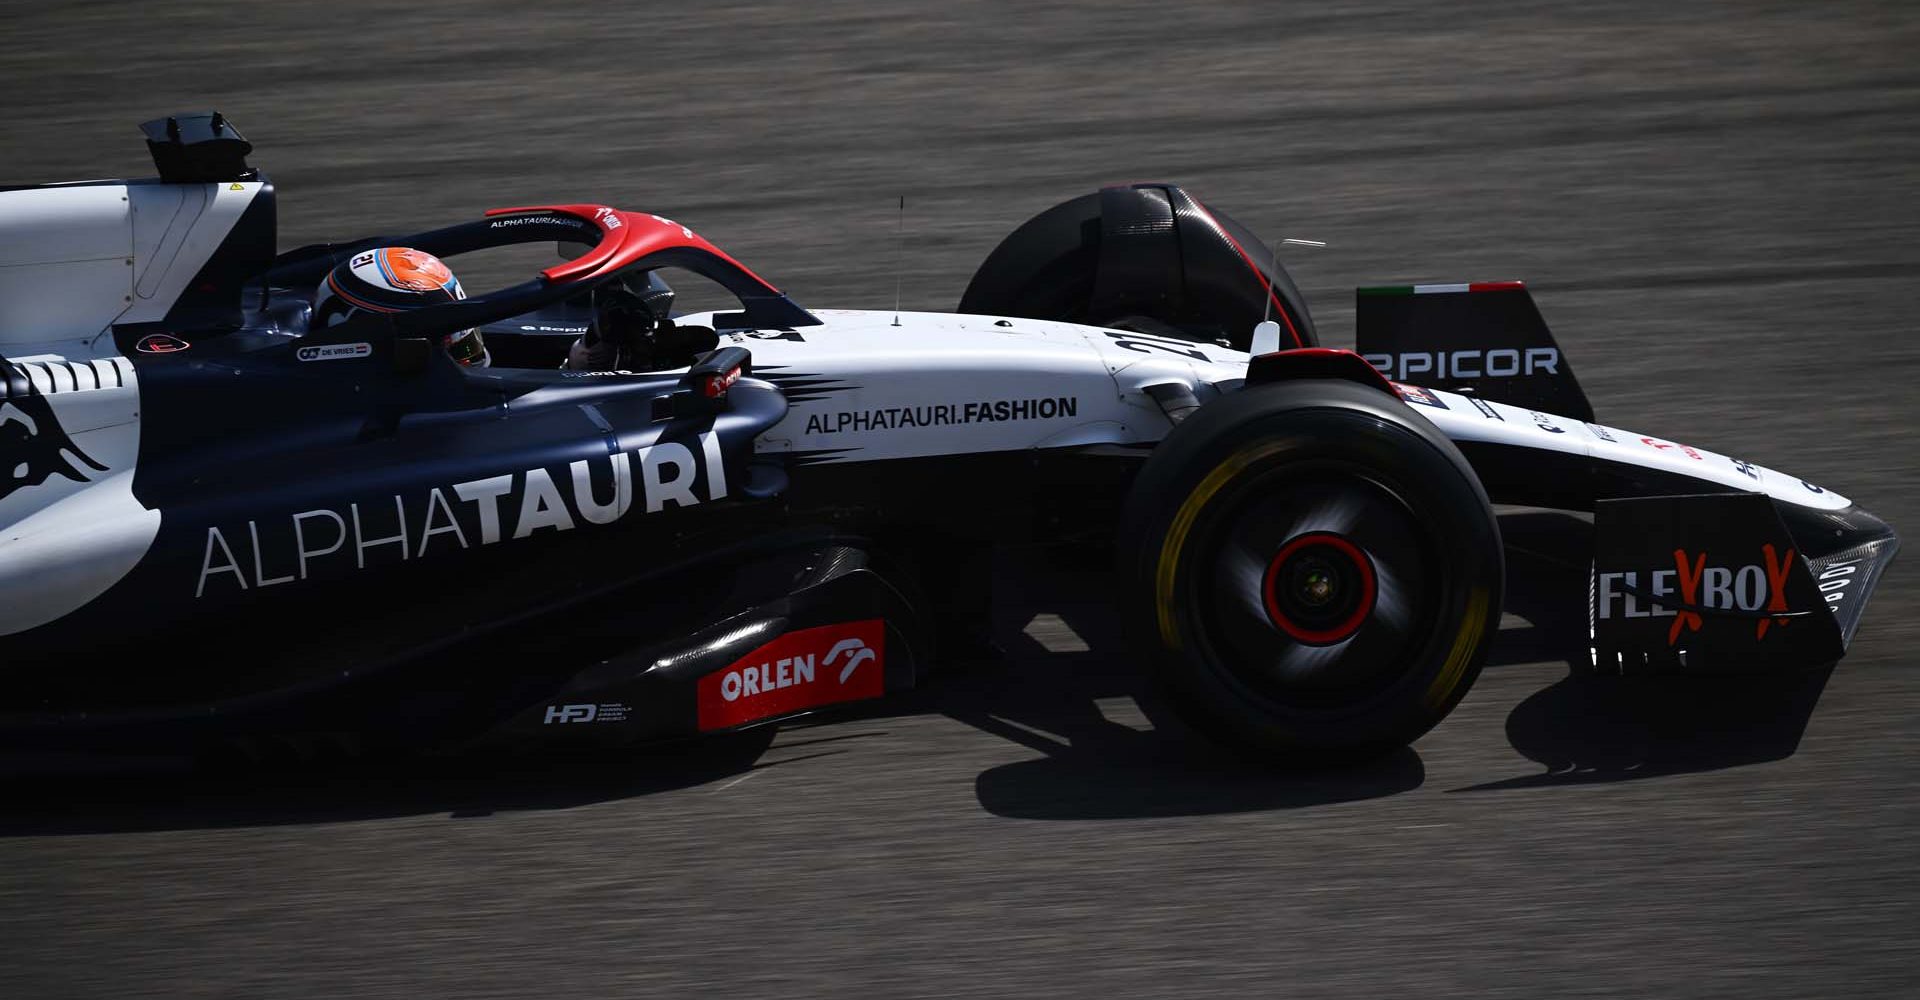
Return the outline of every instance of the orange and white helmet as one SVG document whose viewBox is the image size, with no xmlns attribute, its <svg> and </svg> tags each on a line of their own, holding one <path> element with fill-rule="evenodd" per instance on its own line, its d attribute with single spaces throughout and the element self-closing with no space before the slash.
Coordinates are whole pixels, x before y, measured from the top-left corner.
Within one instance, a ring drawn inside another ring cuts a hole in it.
<svg viewBox="0 0 1920 1000">
<path fill-rule="evenodd" d="M 342 322 L 361 311 L 392 313 L 466 299 L 465 291 L 446 264 L 434 255 L 407 247 L 381 247 L 357 253 L 350 260 L 335 267 L 317 290 L 313 307 L 312 327 L 321 328 Z M 449 334 L 442 343 L 452 358 L 463 365 L 485 367 L 491 360 L 477 327 Z"/>
</svg>

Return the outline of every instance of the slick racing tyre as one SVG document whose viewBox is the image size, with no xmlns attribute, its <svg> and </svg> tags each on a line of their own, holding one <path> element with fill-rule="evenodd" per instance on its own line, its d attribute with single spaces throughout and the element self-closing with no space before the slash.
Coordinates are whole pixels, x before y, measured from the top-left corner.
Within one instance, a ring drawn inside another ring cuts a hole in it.
<svg viewBox="0 0 1920 1000">
<path fill-rule="evenodd" d="M 1497 627 L 1502 600 L 1503 560 L 1498 527 L 1480 482 L 1452 443 L 1395 397 L 1357 383 L 1305 380 L 1245 388 L 1203 407 L 1164 438 L 1135 481 L 1125 510 L 1119 549 L 1128 623 L 1173 705 L 1202 732 L 1260 757 L 1299 761 L 1372 755 L 1410 743 L 1442 719 L 1472 686 Z"/>
<path fill-rule="evenodd" d="M 1173 185 L 1139 184 L 1111 187 L 1065 202 L 1036 216 L 1007 236 L 976 270 L 959 304 L 959 313 L 1066 321 L 1247 348 L 1255 325 L 1269 316 L 1282 326 L 1282 347 L 1316 347 L 1317 337 L 1303 298 L 1273 254 L 1252 232 Z"/>
</svg>

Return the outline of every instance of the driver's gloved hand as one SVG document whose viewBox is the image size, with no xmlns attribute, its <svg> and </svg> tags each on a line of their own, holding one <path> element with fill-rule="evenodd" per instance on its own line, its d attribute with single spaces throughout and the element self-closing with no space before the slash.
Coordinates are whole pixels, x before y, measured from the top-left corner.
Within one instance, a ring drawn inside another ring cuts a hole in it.
<svg viewBox="0 0 1920 1000">
<path fill-rule="evenodd" d="M 584 337 L 570 349 L 567 367 L 574 370 L 605 371 L 629 370 L 644 371 L 654 366 L 654 314 L 639 297 L 623 289 L 612 289 L 595 295 L 595 316 Z"/>
<path fill-rule="evenodd" d="M 595 327 L 590 325 L 585 335 L 570 346 L 563 368 L 570 371 L 610 371 L 619 370 L 617 345 L 600 337 Z"/>
</svg>

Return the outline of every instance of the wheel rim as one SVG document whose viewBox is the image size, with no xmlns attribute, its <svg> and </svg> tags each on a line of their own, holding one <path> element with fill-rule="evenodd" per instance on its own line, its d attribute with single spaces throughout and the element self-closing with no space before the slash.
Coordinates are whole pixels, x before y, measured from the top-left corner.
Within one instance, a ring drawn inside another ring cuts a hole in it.
<svg viewBox="0 0 1920 1000">
<path fill-rule="evenodd" d="M 1288 468 L 1283 476 L 1254 476 L 1221 503 L 1219 515 L 1198 535 L 1188 590 L 1200 640 L 1216 667 L 1272 701 L 1319 709 L 1369 699 L 1391 684 L 1432 635 L 1439 583 L 1430 526 L 1398 489 L 1356 470 L 1330 466 L 1309 470 Z"/>
<path fill-rule="evenodd" d="M 1311 646 L 1334 645 L 1351 637 L 1371 612 L 1378 595 L 1378 583 L 1371 559 L 1360 547 L 1340 533 L 1317 531 L 1295 536 L 1283 544 L 1270 561 L 1262 583 L 1262 599 L 1271 622 L 1294 641 Z"/>
</svg>

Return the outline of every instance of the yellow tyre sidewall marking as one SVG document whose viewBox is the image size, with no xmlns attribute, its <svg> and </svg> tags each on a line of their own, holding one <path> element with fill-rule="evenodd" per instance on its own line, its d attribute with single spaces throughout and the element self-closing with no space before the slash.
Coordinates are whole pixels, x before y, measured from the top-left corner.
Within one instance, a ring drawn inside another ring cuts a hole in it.
<svg viewBox="0 0 1920 1000">
<path fill-rule="evenodd" d="M 1463 622 L 1441 671 L 1427 691 L 1426 701 L 1429 708 L 1437 708 L 1444 704 L 1462 678 L 1483 633 L 1488 602 L 1488 590 L 1476 586 L 1471 592 Z"/>
<path fill-rule="evenodd" d="M 1187 536 L 1200 512 L 1217 492 L 1247 467 L 1284 449 L 1282 442 L 1269 441 L 1251 446 L 1231 455 L 1212 470 L 1188 496 L 1176 513 L 1166 533 L 1156 570 L 1156 608 L 1161 639 L 1170 649 L 1179 650 L 1182 646 L 1174 603 L 1174 592 L 1180 556 Z"/>
<path fill-rule="evenodd" d="M 1156 608 L 1161 639 L 1171 649 L 1178 650 L 1183 647 L 1173 600 L 1179 563 L 1185 541 L 1200 512 L 1219 490 L 1249 466 L 1284 449 L 1280 442 L 1266 442 L 1237 451 L 1219 464 L 1192 490 L 1173 518 L 1165 536 L 1156 569 Z M 1463 621 L 1441 670 L 1426 693 L 1428 707 L 1438 707 L 1446 701 L 1461 680 L 1484 631 L 1489 594 L 1484 587 L 1475 587 L 1471 592 Z"/>
</svg>

